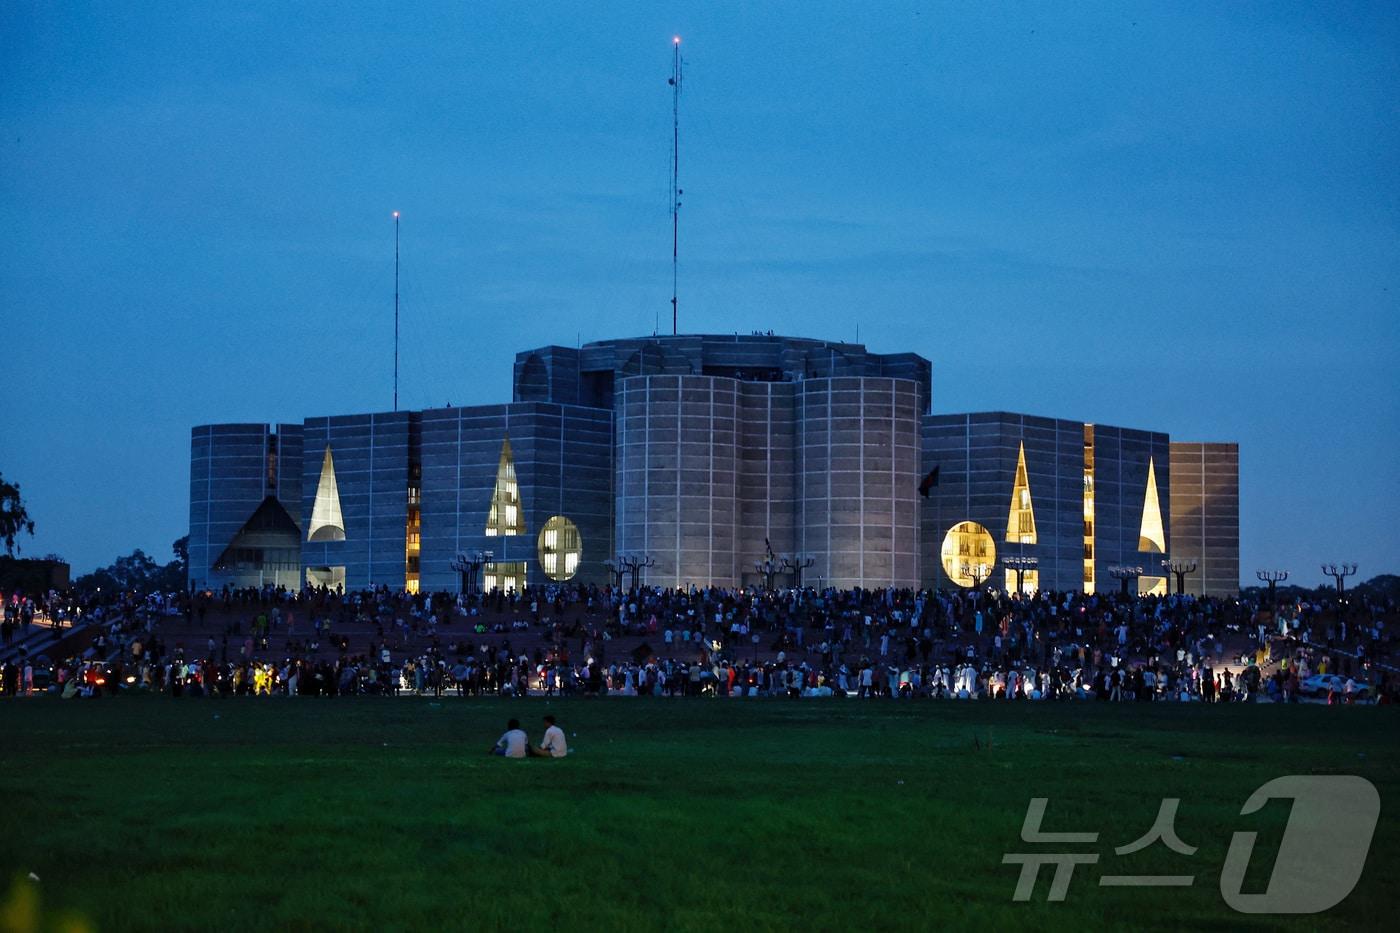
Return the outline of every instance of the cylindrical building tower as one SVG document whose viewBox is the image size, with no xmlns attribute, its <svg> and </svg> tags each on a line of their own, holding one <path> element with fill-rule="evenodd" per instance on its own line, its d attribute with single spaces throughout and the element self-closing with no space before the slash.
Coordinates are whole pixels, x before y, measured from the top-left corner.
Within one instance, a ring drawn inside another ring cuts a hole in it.
<svg viewBox="0 0 1400 933">
<path fill-rule="evenodd" d="M 700 375 L 643 375 L 619 379 L 616 391 L 616 540 L 619 553 L 651 556 L 656 564 L 643 572 L 643 583 L 661 586 L 736 586 L 740 580 L 736 554 L 738 534 L 736 479 L 738 468 L 736 433 L 739 382 L 735 379 Z"/>
<path fill-rule="evenodd" d="M 919 390 L 916 382 L 905 379 L 867 376 L 805 379 L 798 386 L 797 405 L 798 549 L 816 560 L 804 579 L 817 586 L 918 587 Z"/>
</svg>

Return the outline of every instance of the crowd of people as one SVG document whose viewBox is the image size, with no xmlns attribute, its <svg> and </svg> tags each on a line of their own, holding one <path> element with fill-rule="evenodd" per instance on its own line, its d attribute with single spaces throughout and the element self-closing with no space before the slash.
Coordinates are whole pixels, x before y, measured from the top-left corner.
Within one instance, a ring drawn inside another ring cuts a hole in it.
<svg viewBox="0 0 1400 933">
<path fill-rule="evenodd" d="M 25 695 L 44 691 L 74 676 L 93 681 L 102 678 L 102 662 L 120 652 L 133 633 L 154 627 L 163 618 L 182 617 L 189 603 L 186 594 L 82 593 L 51 590 L 29 593 L 13 590 L 0 594 L 0 696 Z M 57 662 L 51 652 L 59 653 Z"/>
<path fill-rule="evenodd" d="M 1022 597 L 989 590 L 677 589 L 559 585 L 483 595 L 265 588 L 124 598 L 71 610 L 98 624 L 91 646 L 52 667 L 51 678 L 16 673 L 14 693 L 47 687 L 69 697 L 137 689 L 174 695 L 427 695 L 824 696 L 988 699 L 1230 702 L 1263 699 L 1394 700 L 1397 606 L 1359 598 L 1280 601 L 1277 608 L 1235 599 L 1042 592 Z"/>
</svg>

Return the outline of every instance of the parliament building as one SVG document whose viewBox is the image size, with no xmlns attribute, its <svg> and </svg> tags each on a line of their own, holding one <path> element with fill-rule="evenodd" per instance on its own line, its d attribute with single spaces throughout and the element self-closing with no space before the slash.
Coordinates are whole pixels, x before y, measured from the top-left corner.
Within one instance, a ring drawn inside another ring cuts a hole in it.
<svg viewBox="0 0 1400 933">
<path fill-rule="evenodd" d="M 576 348 L 549 346 L 516 355 L 511 401 L 505 404 L 315 417 L 291 424 L 211 424 L 192 429 L 189 562 L 191 585 L 382 586 L 413 591 L 536 587 L 554 581 L 609 582 L 627 565 L 642 583 L 659 586 L 988 587 L 1013 591 L 1118 589 L 1166 592 L 1168 559 L 1196 565 L 1184 578 L 1187 592 L 1226 595 L 1239 590 L 1238 445 L 1181 441 L 1160 432 L 1007 412 L 934 413 L 931 362 L 915 353 L 878 354 L 856 344 L 766 335 L 678 335 L 601 341 Z"/>
</svg>

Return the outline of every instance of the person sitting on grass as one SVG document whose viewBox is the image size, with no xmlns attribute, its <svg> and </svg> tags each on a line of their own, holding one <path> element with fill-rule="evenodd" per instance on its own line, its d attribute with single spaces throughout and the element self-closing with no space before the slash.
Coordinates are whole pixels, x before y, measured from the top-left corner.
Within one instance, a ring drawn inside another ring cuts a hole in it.
<svg viewBox="0 0 1400 933">
<path fill-rule="evenodd" d="M 526 758 L 529 747 L 527 734 L 521 728 L 518 720 L 510 718 L 506 731 L 491 750 L 490 754 L 511 758 Z"/>
<path fill-rule="evenodd" d="M 530 749 L 531 756 L 561 758 L 567 755 L 567 744 L 563 730 L 556 723 L 554 715 L 546 715 L 542 719 L 547 726 L 540 747 Z"/>
</svg>

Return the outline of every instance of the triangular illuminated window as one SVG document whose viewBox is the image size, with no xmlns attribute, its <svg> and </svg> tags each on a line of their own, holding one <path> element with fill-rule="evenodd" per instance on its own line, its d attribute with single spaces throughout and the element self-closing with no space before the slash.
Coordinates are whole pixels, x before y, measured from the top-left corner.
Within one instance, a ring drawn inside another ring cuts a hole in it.
<svg viewBox="0 0 1400 933">
<path fill-rule="evenodd" d="M 308 541 L 342 541 L 346 538 L 331 450 L 329 444 L 326 448 L 308 530 Z"/>
<path fill-rule="evenodd" d="M 519 535 L 526 532 L 510 441 L 507 436 L 503 444 L 485 532 L 487 536 Z"/>
<path fill-rule="evenodd" d="M 217 570 L 235 570 L 245 566 L 255 569 L 284 570 L 298 568 L 299 530 L 294 521 L 274 495 L 268 495 L 234 538 L 213 566 Z"/>
<path fill-rule="evenodd" d="M 1032 501 L 1029 486 L 1023 442 L 1020 447 L 1007 525 L 1006 541 L 1025 544 L 1037 544 L 1037 538 Z"/>
<path fill-rule="evenodd" d="M 1155 463 L 1149 457 L 1149 468 L 1138 550 L 1143 552 L 1166 553 L 1165 537 L 1155 473 Z"/>
</svg>

